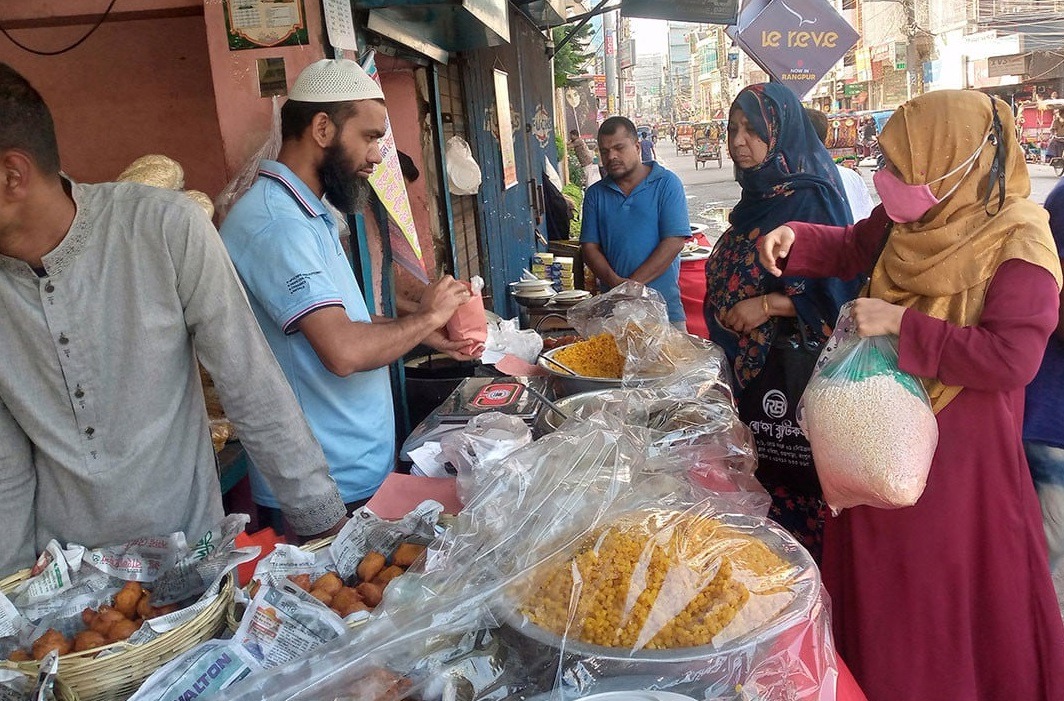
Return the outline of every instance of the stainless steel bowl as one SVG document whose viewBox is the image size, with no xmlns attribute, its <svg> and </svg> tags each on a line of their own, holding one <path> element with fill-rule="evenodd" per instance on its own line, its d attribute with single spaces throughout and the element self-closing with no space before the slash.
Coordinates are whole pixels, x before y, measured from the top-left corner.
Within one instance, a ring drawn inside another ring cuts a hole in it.
<svg viewBox="0 0 1064 701">
<path fill-rule="evenodd" d="M 537 363 L 551 375 L 556 397 L 566 397 L 577 394 L 601 390 L 622 387 L 621 379 L 591 377 L 580 375 L 571 375 L 541 357 Z M 542 355 L 552 359 L 557 352 L 567 346 L 562 346 L 542 353 Z"/>
<path fill-rule="evenodd" d="M 615 389 L 601 389 L 567 396 L 556 400 L 555 404 L 569 415 L 583 418 L 601 408 L 605 401 L 618 396 Z M 549 408 L 541 412 L 538 418 L 536 428 L 540 434 L 552 433 L 560 427 L 566 418 Z"/>
<path fill-rule="evenodd" d="M 772 653 L 777 645 L 788 640 L 787 633 L 806 626 L 819 605 L 820 575 L 808 552 L 783 530 L 766 519 L 743 515 L 727 514 L 718 517 L 721 521 L 745 534 L 756 536 L 775 553 L 794 566 L 796 574 L 791 590 L 792 596 L 779 612 L 767 620 L 719 644 L 662 650 L 644 649 L 633 651 L 621 648 L 609 648 L 562 637 L 529 621 L 512 600 L 500 606 L 495 614 L 504 622 L 503 632 L 512 645 L 527 651 L 531 660 L 543 655 L 559 655 L 564 667 L 590 662 L 599 674 L 605 677 L 644 675 L 681 678 L 686 674 L 706 669 L 716 663 L 709 663 L 714 658 L 726 664 L 725 657 L 734 656 L 749 658 Z"/>
</svg>

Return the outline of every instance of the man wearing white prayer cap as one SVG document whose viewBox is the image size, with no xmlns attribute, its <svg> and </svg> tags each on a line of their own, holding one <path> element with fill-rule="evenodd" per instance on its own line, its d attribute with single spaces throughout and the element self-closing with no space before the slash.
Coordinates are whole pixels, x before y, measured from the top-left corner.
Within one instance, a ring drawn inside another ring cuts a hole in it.
<svg viewBox="0 0 1064 701">
<path fill-rule="evenodd" d="M 344 213 L 360 212 L 368 196 L 368 178 L 382 158 L 378 143 L 386 131 L 386 110 L 382 88 L 354 60 L 328 59 L 313 63 L 299 74 L 281 111 L 282 145 L 277 161 L 261 161 L 258 179 L 230 211 L 220 231 L 265 335 L 300 402 L 350 511 L 364 504 L 395 466 L 394 414 L 388 366 L 422 342 L 453 353 L 457 350 L 440 330 L 469 295 L 465 287 L 447 275 L 426 288 L 416 312 L 398 319 L 372 317 L 341 244 L 337 224 L 322 198 Z M 253 496 L 264 519 L 279 526 L 278 504 L 257 472 L 252 470 Z"/>
</svg>

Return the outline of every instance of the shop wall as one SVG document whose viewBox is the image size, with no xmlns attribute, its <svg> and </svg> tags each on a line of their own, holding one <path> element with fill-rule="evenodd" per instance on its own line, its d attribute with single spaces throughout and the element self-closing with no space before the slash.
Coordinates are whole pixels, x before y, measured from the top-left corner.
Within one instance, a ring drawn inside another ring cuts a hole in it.
<svg viewBox="0 0 1064 701">
<path fill-rule="evenodd" d="M 516 316 L 517 308 L 507 291 L 508 283 L 520 277 L 522 268 L 527 268 L 540 240 L 546 241 L 545 222 L 533 203 L 532 194 L 540 185 L 546 157 L 557 168 L 553 123 L 549 116 L 553 99 L 553 84 L 549 61 L 545 59 L 544 36 L 520 13 L 511 11 L 511 43 L 462 54 L 461 63 L 473 154 L 482 169 L 483 181 L 477 197 L 477 207 L 480 218 L 480 253 L 491 263 L 484 276 L 493 295 L 494 311 L 506 317 Z M 495 93 L 494 68 L 507 72 L 517 177 L 517 186 L 504 187 Z"/>
<path fill-rule="evenodd" d="M 426 123 L 428 115 L 428 104 L 418 93 L 414 64 L 400 60 L 378 55 L 377 62 L 392 128 L 397 148 L 411 157 L 421 174 L 417 181 L 407 184 L 407 190 L 426 268 L 431 275 L 435 268 L 434 244 L 435 226 L 430 214 L 428 182 L 425 163 L 425 141 L 432 141 L 431 129 Z"/>
<path fill-rule="evenodd" d="M 211 65 L 214 93 L 218 96 L 216 113 L 213 117 L 220 132 L 225 168 L 231 178 L 260 147 L 268 136 L 272 113 L 272 98 L 260 96 L 257 58 L 284 58 L 287 81 L 289 88 L 302 69 L 311 63 L 324 57 L 325 38 L 318 0 L 304 0 L 309 39 L 309 45 L 229 51 L 223 5 L 221 0 L 203 0 L 207 45 Z"/>
<path fill-rule="evenodd" d="M 183 12 L 177 16 L 136 19 L 109 19 L 79 47 L 57 56 L 37 56 L 20 49 L 0 36 L 0 60 L 13 66 L 34 84 L 50 105 L 56 125 L 63 166 L 75 179 L 90 182 L 113 180 L 132 160 L 147 153 L 162 153 L 179 161 L 185 167 L 187 187 L 215 194 L 225 184 L 226 176 L 202 15 Z M 55 50 L 73 43 L 91 28 L 94 8 L 74 19 L 53 18 L 61 10 L 85 12 L 85 2 L 26 3 L 0 11 L 0 18 L 20 42 L 40 50 Z M 19 16 L 32 10 L 35 21 Z"/>
</svg>

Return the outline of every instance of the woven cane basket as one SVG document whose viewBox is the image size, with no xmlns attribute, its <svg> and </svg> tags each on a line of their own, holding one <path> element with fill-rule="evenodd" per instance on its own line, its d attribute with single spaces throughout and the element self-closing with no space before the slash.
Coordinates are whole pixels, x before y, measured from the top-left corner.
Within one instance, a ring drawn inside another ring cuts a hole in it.
<svg viewBox="0 0 1064 701">
<path fill-rule="evenodd" d="M 231 572 L 224 580 L 218 597 L 193 619 L 145 644 L 134 645 L 124 642 L 60 656 L 57 691 L 59 701 L 126 701 L 154 671 L 175 657 L 198 644 L 214 638 L 225 625 L 227 612 L 231 609 L 234 591 L 234 576 Z M 0 581 L 0 590 L 7 593 L 29 576 L 29 570 L 23 570 Z M 34 677 L 37 673 L 37 662 L 16 663 L 7 663 Z M 118 651 L 96 659 L 96 655 L 105 648 Z"/>
</svg>

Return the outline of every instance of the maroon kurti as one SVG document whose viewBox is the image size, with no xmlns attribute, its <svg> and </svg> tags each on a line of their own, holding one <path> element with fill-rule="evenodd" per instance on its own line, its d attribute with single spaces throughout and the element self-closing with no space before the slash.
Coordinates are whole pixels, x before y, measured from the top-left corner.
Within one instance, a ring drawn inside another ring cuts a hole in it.
<svg viewBox="0 0 1064 701">
<path fill-rule="evenodd" d="M 1064 697 L 1064 628 L 1051 581 L 1039 505 L 1021 444 L 1024 388 L 1037 371 L 1048 338 L 1057 323 L 1058 291 L 1051 273 L 1032 264 L 1016 260 L 1003 263 L 989 286 L 979 326 L 961 328 L 910 309 L 905 312 L 899 337 L 901 369 L 966 388 L 937 415 L 940 437 L 925 491 L 916 506 L 892 511 L 858 506 L 826 521 L 822 577 L 831 596 L 836 643 L 870 701 L 1061 701 Z M 879 207 L 871 220 L 846 229 L 792 224 L 798 238 L 787 261 L 787 274 L 803 276 L 855 274 L 869 269 L 878 249 L 886 222 Z"/>
</svg>

